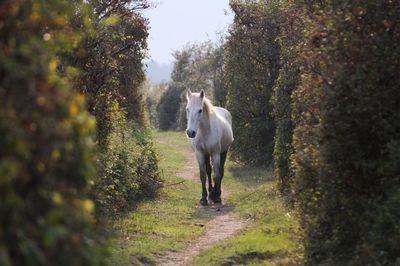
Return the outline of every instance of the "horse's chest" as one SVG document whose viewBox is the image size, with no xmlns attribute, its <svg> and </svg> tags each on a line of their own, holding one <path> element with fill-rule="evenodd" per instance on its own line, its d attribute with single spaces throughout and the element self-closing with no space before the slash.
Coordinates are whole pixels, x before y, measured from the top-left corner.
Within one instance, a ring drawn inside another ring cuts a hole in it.
<svg viewBox="0 0 400 266">
<path fill-rule="evenodd" d="M 195 143 L 194 147 L 196 150 L 201 152 L 205 154 L 211 154 L 209 155 L 216 153 L 220 149 L 219 146 L 218 142 L 214 142 L 210 141 L 206 142 L 202 142 L 198 141 L 200 142 Z"/>
</svg>

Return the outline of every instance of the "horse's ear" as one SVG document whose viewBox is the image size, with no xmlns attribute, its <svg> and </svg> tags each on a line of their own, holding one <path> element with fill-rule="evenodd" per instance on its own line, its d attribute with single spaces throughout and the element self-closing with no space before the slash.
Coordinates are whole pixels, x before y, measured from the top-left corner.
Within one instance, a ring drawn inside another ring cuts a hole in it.
<svg viewBox="0 0 400 266">
<path fill-rule="evenodd" d="M 187 100 L 189 100 L 192 94 L 191 89 L 190 91 L 190 87 L 187 91 L 186 96 Z"/>
<path fill-rule="evenodd" d="M 203 98 L 204 98 L 205 94 L 204 90 L 202 89 L 200 93 L 200 97 Z"/>
</svg>

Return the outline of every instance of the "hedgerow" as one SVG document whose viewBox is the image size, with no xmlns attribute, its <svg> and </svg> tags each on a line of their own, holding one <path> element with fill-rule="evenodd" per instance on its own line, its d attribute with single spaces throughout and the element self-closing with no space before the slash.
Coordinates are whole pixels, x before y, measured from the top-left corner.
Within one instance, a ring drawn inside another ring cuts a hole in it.
<svg viewBox="0 0 400 266">
<path fill-rule="evenodd" d="M 399 110 L 400 95 L 398 92 L 400 81 L 398 74 L 400 70 L 399 54 L 400 28 L 397 22 L 400 12 L 400 3 L 395 1 L 307 1 L 307 20 L 306 43 L 303 51 L 304 65 L 301 84 L 295 93 L 296 109 L 295 149 L 296 181 L 298 200 L 302 213 L 306 244 L 306 263 L 312 265 L 318 264 L 335 265 L 396 265 L 399 261 L 399 247 L 400 239 L 398 235 L 400 214 L 395 205 L 399 203 L 399 172 L 400 137 Z"/>
<path fill-rule="evenodd" d="M 278 1 L 265 2 L 231 1 L 231 7 L 235 15 L 235 20 L 229 31 L 226 44 L 225 59 L 225 85 L 227 92 L 227 109 L 232 113 L 235 140 L 231 148 L 231 155 L 233 159 L 246 163 L 270 165 L 273 161 L 272 155 L 274 146 L 273 142 L 275 131 L 275 122 L 272 116 L 273 108 L 270 102 L 274 85 L 278 77 L 280 66 L 280 48 L 277 39 L 279 32 L 279 16 Z"/>
<path fill-rule="evenodd" d="M 96 203 L 98 214 L 111 215 L 117 215 L 132 209 L 142 199 L 146 196 L 154 195 L 156 190 L 160 187 L 160 179 L 156 156 L 145 116 L 143 95 L 141 85 L 144 81 L 145 75 L 143 68 L 143 61 L 146 56 L 148 29 L 148 22 L 140 12 L 150 6 L 146 0 L 90 1 L 89 19 L 85 20 L 80 17 L 76 19 L 75 27 L 84 27 L 85 34 L 77 50 L 77 54 L 70 55 L 71 61 L 80 71 L 74 80 L 76 89 L 83 93 L 88 100 L 88 110 L 97 120 L 96 134 L 97 154 L 96 158 L 98 171 L 94 183 L 92 193 Z M 85 27 L 88 22 L 89 26 Z"/>
<path fill-rule="evenodd" d="M 181 83 L 171 82 L 167 88 L 161 96 L 159 101 L 157 105 L 158 121 L 160 130 L 176 130 L 179 117 L 179 110 L 182 102 L 181 98 L 183 93 L 185 89 Z"/>
<path fill-rule="evenodd" d="M 135 208 L 140 200 L 154 196 L 162 184 L 157 164 L 158 161 L 149 130 L 142 129 L 131 121 L 126 121 L 125 117 L 125 113 L 116 102 L 108 111 L 112 123 L 110 133 L 107 140 L 107 145 L 103 150 L 99 157 L 98 164 L 98 173 L 94 188 L 95 196 L 99 214 L 111 215 L 119 214 Z"/>
<path fill-rule="evenodd" d="M 278 39 L 281 47 L 281 56 L 280 60 L 282 65 L 279 72 L 279 76 L 274 86 L 271 101 L 273 105 L 273 115 L 276 125 L 276 130 L 274 140 L 274 151 L 273 151 L 275 175 L 277 176 L 281 193 L 287 197 L 293 203 L 293 183 L 294 173 L 292 168 L 291 157 L 293 154 L 293 130 L 294 126 L 292 114 L 293 114 L 293 103 L 292 96 L 294 90 L 298 87 L 300 79 L 300 67 L 299 52 L 301 43 L 303 38 L 302 33 L 304 26 L 303 18 L 298 9 L 298 5 L 291 3 L 281 3 L 280 8 L 281 17 L 279 22 L 281 31 Z"/>
<path fill-rule="evenodd" d="M 88 197 L 89 188 L 88 184 L 94 173 L 93 150 L 93 141 L 92 136 L 95 126 L 95 122 L 85 109 L 85 100 L 83 96 L 75 92 L 66 78 L 61 77 L 57 71 L 60 66 L 56 53 L 61 49 L 68 52 L 80 38 L 80 31 L 71 31 L 68 22 L 75 12 L 69 1 L 55 0 L 57 1 L 19 1 L 2 3 L 0 17 L 0 182 L 0 265 L 93 265 L 102 264 L 105 253 L 99 242 L 95 232 L 94 203 Z M 82 5 L 81 1 L 74 1 L 74 7 Z"/>
</svg>

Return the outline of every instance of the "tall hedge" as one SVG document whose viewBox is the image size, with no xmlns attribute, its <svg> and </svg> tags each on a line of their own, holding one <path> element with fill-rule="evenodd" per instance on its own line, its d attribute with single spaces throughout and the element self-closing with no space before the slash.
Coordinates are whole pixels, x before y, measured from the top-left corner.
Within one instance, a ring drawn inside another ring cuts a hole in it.
<svg viewBox="0 0 400 266">
<path fill-rule="evenodd" d="M 157 109 L 159 124 L 159 130 L 175 130 L 177 126 L 177 122 L 179 117 L 179 110 L 181 103 L 181 96 L 184 90 L 184 88 L 181 84 L 177 83 L 171 83 L 162 95 L 157 105 Z"/>
<path fill-rule="evenodd" d="M 80 70 L 79 76 L 76 80 L 76 88 L 85 95 L 88 101 L 88 111 L 97 118 L 97 141 L 101 148 L 107 146 L 106 140 L 112 128 L 107 111 L 116 101 L 125 112 L 126 119 L 134 122 L 141 127 L 145 127 L 144 106 L 140 86 L 145 77 L 142 63 L 146 55 L 148 30 L 148 21 L 140 13 L 149 6 L 146 0 L 116 0 L 114 1 L 89 1 L 90 17 L 85 19 L 79 16 L 76 20 L 74 27 L 87 29 L 84 37 L 74 54 L 70 54 L 72 63 Z M 89 23 L 89 27 L 84 26 Z"/>
<path fill-rule="evenodd" d="M 400 78 L 398 74 L 400 70 L 400 26 L 397 22 L 400 15 L 400 3 L 396 1 L 307 1 L 304 5 L 308 10 L 309 27 L 306 34 L 307 42 L 303 52 L 306 63 L 300 87 L 296 92 L 297 122 L 295 132 L 297 190 L 301 207 L 306 236 L 306 263 L 312 265 L 320 264 L 329 265 L 398 265 L 400 258 L 399 213 L 400 193 L 400 104 Z"/>
<path fill-rule="evenodd" d="M 299 9 L 298 4 L 289 1 L 286 3 L 282 3 L 280 7 L 280 23 L 281 32 L 278 40 L 281 47 L 281 62 L 282 66 L 279 72 L 279 76 L 275 84 L 271 101 L 273 105 L 273 113 L 276 125 L 276 130 L 274 140 L 274 172 L 278 179 L 280 192 L 293 202 L 294 198 L 293 191 L 293 185 L 294 173 L 292 168 L 291 157 L 293 154 L 293 130 L 294 126 L 292 114 L 293 114 L 293 103 L 292 96 L 294 90 L 298 87 L 300 79 L 300 67 L 299 52 L 303 37 L 304 24 L 302 14 Z"/>
<path fill-rule="evenodd" d="M 73 31 L 69 26 L 69 20 L 74 14 L 74 8 L 83 5 L 80 1 L 27 1 L 2 1 L 0 17 L 0 182 L 0 265 L 94 265 L 102 263 L 104 256 L 98 246 L 94 231 L 93 203 L 87 196 L 89 179 L 94 175 L 92 155 L 94 121 L 85 110 L 85 98 L 73 91 L 67 79 L 59 76 L 56 69 L 60 66 L 55 54 L 61 51 L 65 52 L 72 48 L 80 38 L 79 32 Z"/>
<path fill-rule="evenodd" d="M 277 39 L 279 32 L 279 22 L 278 1 L 232 1 L 230 5 L 235 15 L 234 22 L 231 26 L 227 39 L 225 55 L 225 73 L 227 96 L 227 109 L 231 112 L 233 119 L 233 126 L 235 141 L 231 149 L 232 158 L 247 163 L 268 165 L 272 163 L 273 143 L 275 131 L 275 124 L 272 114 L 273 108 L 270 101 L 274 85 L 278 77 L 280 65 L 280 49 Z"/>
<path fill-rule="evenodd" d="M 144 77 L 143 63 L 147 50 L 148 22 L 140 12 L 149 7 L 147 0 L 116 0 L 114 1 L 89 1 L 89 18 L 80 16 L 81 9 L 77 10 L 78 17 L 73 25 L 76 28 L 84 27 L 85 35 L 74 53 L 69 54 L 70 61 L 79 69 L 78 74 L 75 80 L 75 88 L 84 94 L 88 100 L 88 111 L 97 118 L 96 137 L 98 152 L 96 163 L 98 171 L 95 179 L 92 193 L 97 205 L 98 213 L 114 215 L 131 209 L 138 201 L 146 196 L 153 195 L 160 186 L 160 177 L 157 165 L 158 160 L 149 134 L 148 125 L 144 113 L 144 102 L 141 87 Z"/>
</svg>

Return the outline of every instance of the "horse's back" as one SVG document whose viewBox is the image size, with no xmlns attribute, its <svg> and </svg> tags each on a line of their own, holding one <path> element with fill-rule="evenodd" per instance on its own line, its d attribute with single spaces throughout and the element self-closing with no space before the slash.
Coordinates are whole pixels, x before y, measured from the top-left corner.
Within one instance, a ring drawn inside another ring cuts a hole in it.
<svg viewBox="0 0 400 266">
<path fill-rule="evenodd" d="M 232 121 L 232 117 L 229 111 L 221 107 L 214 107 L 214 111 L 217 115 L 220 121 L 221 131 L 220 142 L 222 151 L 226 151 L 232 143 L 233 141 Z"/>
<path fill-rule="evenodd" d="M 229 124 L 232 128 L 232 117 L 229 111 L 224 108 L 220 107 L 214 107 L 214 111 L 219 115 L 223 117 Z"/>
</svg>

